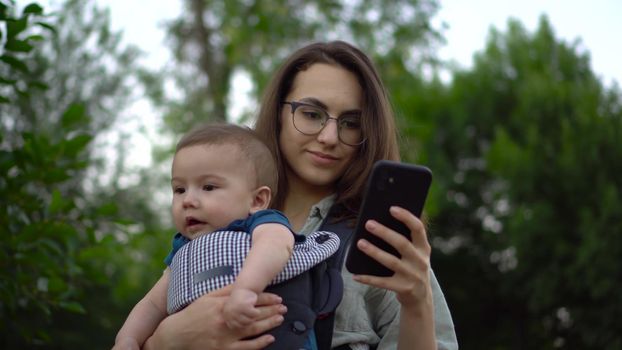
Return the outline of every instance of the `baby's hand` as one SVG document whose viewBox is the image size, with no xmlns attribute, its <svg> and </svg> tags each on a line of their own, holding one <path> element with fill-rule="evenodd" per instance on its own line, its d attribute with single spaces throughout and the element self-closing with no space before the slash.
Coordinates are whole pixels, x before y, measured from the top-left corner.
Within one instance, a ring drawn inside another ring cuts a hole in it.
<svg viewBox="0 0 622 350">
<path fill-rule="evenodd" d="M 234 288 L 224 306 L 223 310 L 225 321 L 228 327 L 234 329 L 242 328 L 250 324 L 259 314 L 259 310 L 254 307 L 257 301 L 257 294 L 251 290 L 240 288 Z"/>
</svg>

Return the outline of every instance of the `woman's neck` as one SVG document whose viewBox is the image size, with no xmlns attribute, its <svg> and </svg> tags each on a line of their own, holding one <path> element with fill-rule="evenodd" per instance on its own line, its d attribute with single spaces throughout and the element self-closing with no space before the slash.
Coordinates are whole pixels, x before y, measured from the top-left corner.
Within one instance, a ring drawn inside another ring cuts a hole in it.
<svg viewBox="0 0 622 350">
<path fill-rule="evenodd" d="M 333 189 L 325 187 L 312 186 L 307 183 L 300 181 L 300 179 L 294 176 L 288 176 L 288 193 L 285 199 L 283 211 L 288 218 L 294 229 L 296 231 L 300 230 L 304 225 L 309 215 L 311 207 L 327 196 L 333 193 Z"/>
</svg>

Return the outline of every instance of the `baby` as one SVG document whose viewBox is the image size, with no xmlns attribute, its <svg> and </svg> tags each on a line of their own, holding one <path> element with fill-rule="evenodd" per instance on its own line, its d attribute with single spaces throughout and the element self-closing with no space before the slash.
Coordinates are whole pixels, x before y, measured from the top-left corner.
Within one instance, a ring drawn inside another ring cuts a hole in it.
<svg viewBox="0 0 622 350">
<path fill-rule="evenodd" d="M 277 187 L 277 173 L 274 158 L 263 142 L 249 129 L 233 125 L 212 124 L 199 127 L 186 135 L 178 143 L 173 161 L 171 183 L 173 192 L 172 211 L 174 222 L 178 232 L 173 240 L 173 249 L 165 261 L 169 267 L 148 293 L 133 309 L 116 337 L 115 349 L 139 349 L 167 315 L 178 311 L 202 295 L 229 284 L 234 285 L 223 311 L 227 327 L 238 328 L 249 325 L 259 312 L 255 307 L 257 297 L 268 285 L 283 282 L 302 273 L 332 255 L 339 247 L 339 237 L 329 232 L 316 232 L 307 237 L 292 232 L 287 218 L 279 211 L 268 209 L 273 193 Z"/>
</svg>

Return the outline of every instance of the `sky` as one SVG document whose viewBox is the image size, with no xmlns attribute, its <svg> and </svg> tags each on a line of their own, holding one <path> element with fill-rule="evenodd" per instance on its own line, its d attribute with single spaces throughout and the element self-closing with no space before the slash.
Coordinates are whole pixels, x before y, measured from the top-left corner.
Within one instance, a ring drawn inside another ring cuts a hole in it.
<svg viewBox="0 0 622 350">
<path fill-rule="evenodd" d="M 507 22 L 510 17 L 517 19 L 531 32 L 535 31 L 541 14 L 547 15 L 557 38 L 571 43 L 580 38 L 582 50 L 590 53 L 592 68 L 608 87 L 615 81 L 622 83 L 622 68 L 618 66 L 622 59 L 622 40 L 616 37 L 622 32 L 622 0 L 468 0 L 439 0 L 441 8 L 434 21 L 438 28 L 444 22 L 448 27 L 443 33 L 447 42 L 438 52 L 441 59 L 450 61 L 464 68 L 471 67 L 473 54 L 484 49 L 488 31 L 492 26 L 505 33 Z M 123 42 L 138 46 L 145 53 L 140 63 L 155 69 L 162 67 L 170 58 L 170 51 L 165 42 L 164 22 L 177 17 L 182 8 L 183 0 L 152 0 L 148 3 L 137 0 L 95 0 L 102 6 L 109 6 L 111 13 L 111 24 L 113 29 L 123 31 Z M 132 133 L 129 147 L 132 151 L 127 161 L 130 166 L 142 167 L 151 165 L 149 148 L 160 138 L 155 129 L 159 119 L 146 100 L 138 100 L 127 113 L 134 116 L 132 121 L 123 120 L 124 127 L 131 125 L 145 131 Z M 253 104 L 249 96 L 250 82 L 234 78 L 232 90 L 237 93 L 236 100 Z M 234 105 L 238 108 L 244 108 L 244 103 Z M 240 111 L 232 110 L 233 116 Z M 48 0 L 57 4 L 59 0 Z"/>
<path fill-rule="evenodd" d="M 439 52 L 441 58 L 454 61 L 465 68 L 471 67 L 473 53 L 484 48 L 488 31 L 493 26 L 502 31 L 507 30 L 507 20 L 511 17 L 520 20 L 529 31 L 535 31 L 541 14 L 547 15 L 558 38 L 571 42 L 577 39 L 581 39 L 583 47 L 591 53 L 592 67 L 608 86 L 614 78 L 618 83 L 622 82 L 622 67 L 618 67 L 622 57 L 622 41 L 618 36 L 622 31 L 622 0 L 616 0 L 468 0 L 440 0 L 441 9 L 435 20 L 437 24 L 444 21 L 449 27 L 444 33 L 447 42 Z M 102 5 L 110 6 L 113 29 L 123 30 L 125 42 L 137 45 L 147 53 L 143 62 L 152 67 L 159 67 L 170 58 L 169 51 L 164 42 L 163 22 L 176 17 L 181 10 L 182 0 L 152 0 L 147 7 L 144 2 L 136 0 L 97 0 Z"/>
<path fill-rule="evenodd" d="M 519 1 L 511 0 L 440 0 L 442 8 L 438 16 L 449 24 L 449 29 L 445 34 L 447 44 L 438 52 L 443 59 L 454 60 L 464 67 L 471 67 L 473 53 L 481 51 L 484 47 L 489 29 L 493 26 L 502 31 L 507 30 L 507 21 L 510 17 L 518 19 L 531 33 L 536 29 L 541 15 L 546 13 L 557 37 L 571 43 L 576 39 L 581 39 L 581 47 L 590 52 L 592 68 L 609 87 L 614 79 L 622 84 L 622 68 L 620 64 L 622 56 L 622 41 L 619 37 L 622 32 L 622 0 L 526 0 Z"/>
</svg>

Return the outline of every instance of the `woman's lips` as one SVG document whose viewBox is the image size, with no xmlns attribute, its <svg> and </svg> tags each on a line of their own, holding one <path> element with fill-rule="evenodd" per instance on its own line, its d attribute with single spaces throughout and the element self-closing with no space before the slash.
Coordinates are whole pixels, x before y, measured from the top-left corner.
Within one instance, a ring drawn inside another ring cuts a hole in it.
<svg viewBox="0 0 622 350">
<path fill-rule="evenodd" d="M 311 156 L 311 159 L 315 164 L 323 166 L 327 166 L 335 164 L 338 160 L 338 158 L 325 153 L 312 151 L 308 151 Z"/>
</svg>

